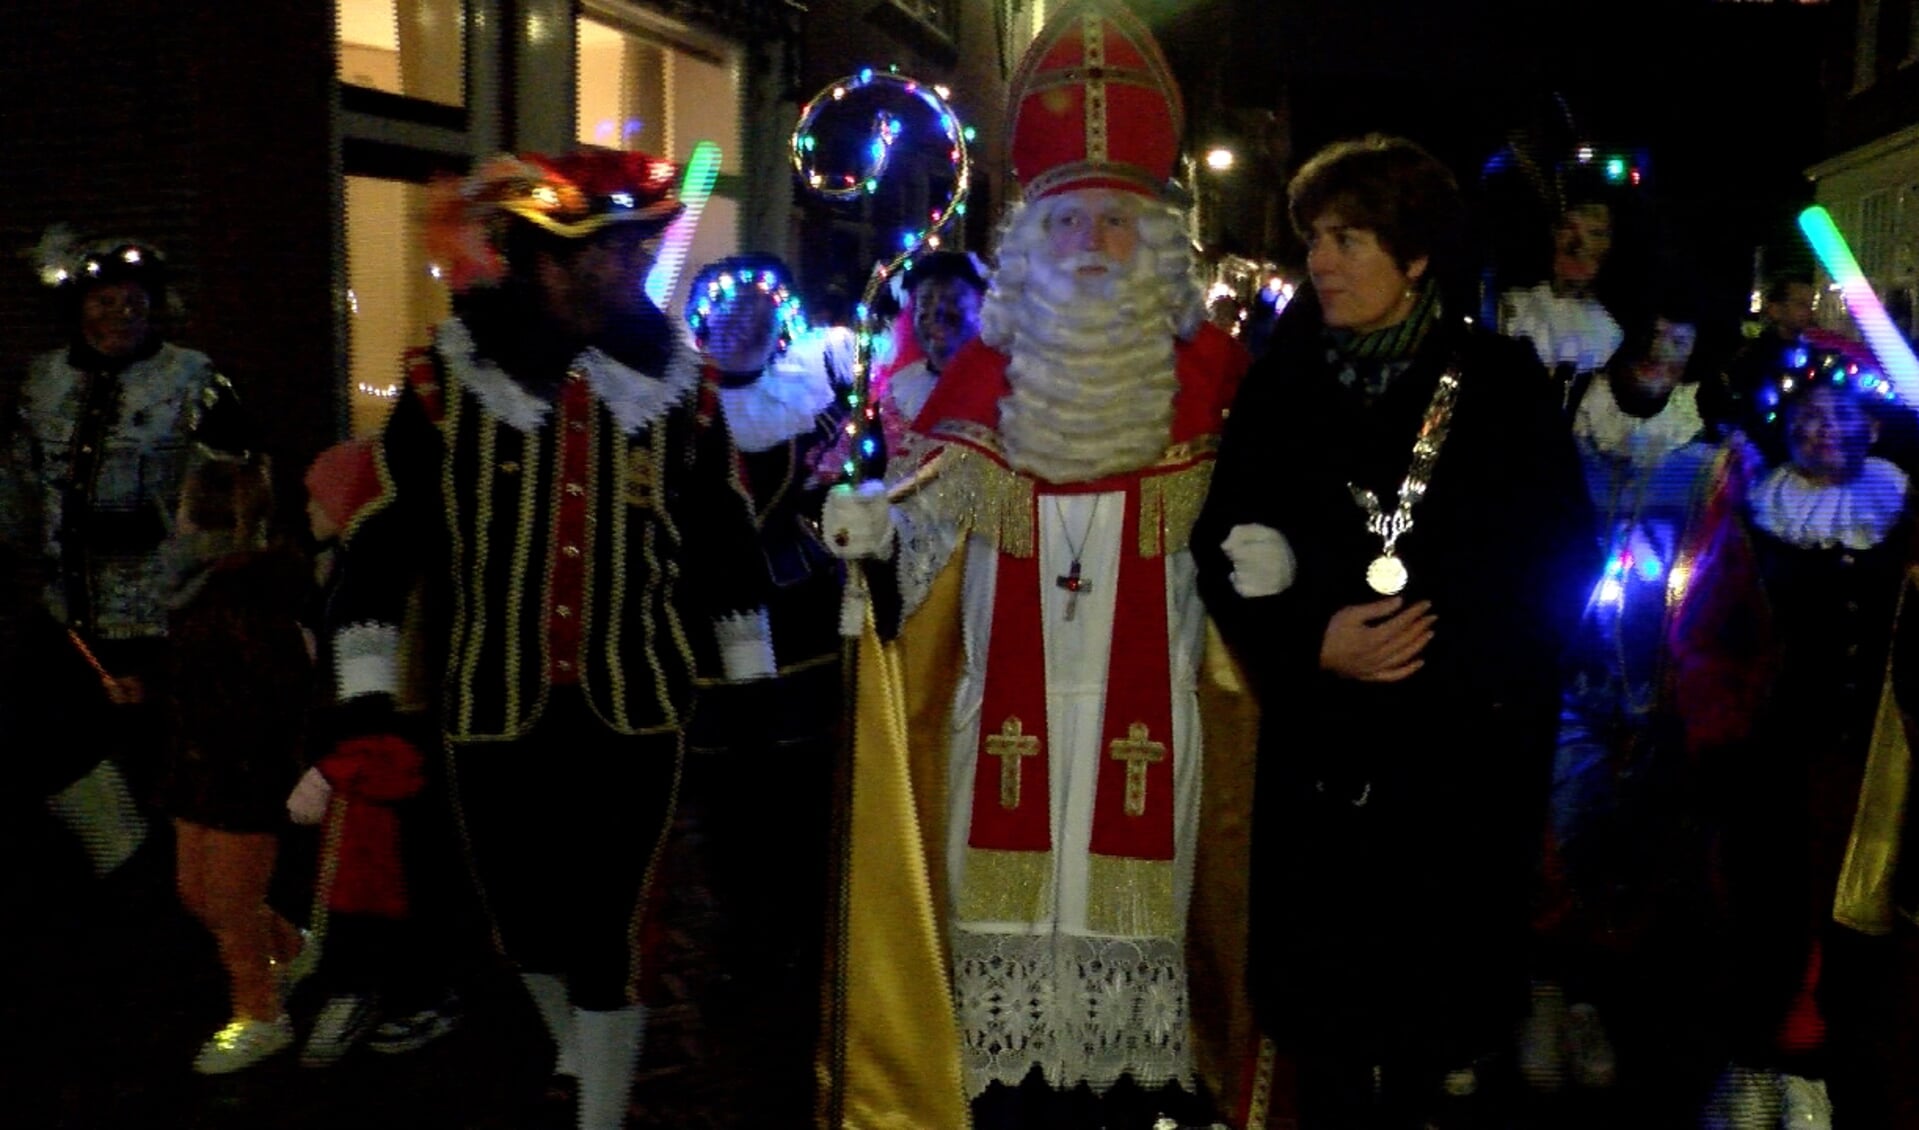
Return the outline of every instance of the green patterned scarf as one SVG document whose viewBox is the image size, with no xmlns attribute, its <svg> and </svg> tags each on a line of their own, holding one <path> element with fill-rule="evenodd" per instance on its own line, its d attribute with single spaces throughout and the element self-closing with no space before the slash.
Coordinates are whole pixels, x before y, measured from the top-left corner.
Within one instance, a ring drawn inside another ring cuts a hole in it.
<svg viewBox="0 0 1919 1130">
<path fill-rule="evenodd" d="M 1334 367 L 1342 384 L 1359 389 L 1370 399 L 1379 395 L 1392 380 L 1409 367 L 1414 356 L 1442 312 L 1437 284 L 1429 276 L 1420 286 L 1412 309 L 1404 319 L 1390 326 L 1364 333 L 1333 329 L 1328 329 L 1328 360 Z"/>
</svg>

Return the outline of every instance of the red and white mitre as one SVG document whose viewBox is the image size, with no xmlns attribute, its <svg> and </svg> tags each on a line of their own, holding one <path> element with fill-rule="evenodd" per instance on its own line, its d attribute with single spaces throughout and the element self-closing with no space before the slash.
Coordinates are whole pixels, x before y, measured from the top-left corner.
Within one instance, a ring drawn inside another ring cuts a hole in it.
<svg viewBox="0 0 1919 1130">
<path fill-rule="evenodd" d="M 1175 170 L 1184 122 L 1181 97 L 1171 71 L 1150 31 L 1118 0 L 1069 0 L 1047 23 L 1023 56 L 1008 91 L 1013 117 L 1011 151 L 1013 170 L 1029 200 L 1089 187 L 1114 189 L 1162 197 Z"/>
</svg>

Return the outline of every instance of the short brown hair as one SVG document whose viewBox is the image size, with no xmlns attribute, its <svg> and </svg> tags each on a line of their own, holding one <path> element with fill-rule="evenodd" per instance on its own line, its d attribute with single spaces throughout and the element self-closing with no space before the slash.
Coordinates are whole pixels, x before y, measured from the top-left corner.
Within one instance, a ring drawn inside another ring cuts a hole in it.
<svg viewBox="0 0 1919 1130">
<path fill-rule="evenodd" d="M 1422 147 L 1404 138 L 1379 133 L 1328 145 L 1304 164 L 1288 185 L 1289 217 L 1296 232 L 1307 236 L 1313 222 L 1329 211 L 1351 226 L 1373 231 L 1382 246 L 1402 266 L 1421 257 L 1448 260 L 1463 240 L 1464 210 L 1454 175 Z"/>
<path fill-rule="evenodd" d="M 273 510 L 273 495 L 268 460 L 263 454 L 235 457 L 202 457 L 190 469 L 181 491 L 185 515 L 195 528 L 204 531 L 236 531 L 249 536 L 257 536 L 265 532 Z"/>
</svg>

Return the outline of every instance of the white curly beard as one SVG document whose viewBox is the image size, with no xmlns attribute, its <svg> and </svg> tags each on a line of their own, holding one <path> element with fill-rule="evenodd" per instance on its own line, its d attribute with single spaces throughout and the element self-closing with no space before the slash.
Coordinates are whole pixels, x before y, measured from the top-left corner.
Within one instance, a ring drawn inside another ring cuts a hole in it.
<svg viewBox="0 0 1919 1130">
<path fill-rule="evenodd" d="M 1072 264 L 1049 264 L 1035 256 L 1020 302 L 1009 304 L 1012 326 L 1007 373 L 1011 391 L 1000 403 L 1000 436 L 1011 467 L 1051 482 L 1078 482 L 1134 470 L 1159 460 L 1169 441 L 1177 381 L 1174 365 L 1175 327 L 1162 284 L 1136 262 L 1123 274 L 1087 279 L 1075 276 Z"/>
</svg>

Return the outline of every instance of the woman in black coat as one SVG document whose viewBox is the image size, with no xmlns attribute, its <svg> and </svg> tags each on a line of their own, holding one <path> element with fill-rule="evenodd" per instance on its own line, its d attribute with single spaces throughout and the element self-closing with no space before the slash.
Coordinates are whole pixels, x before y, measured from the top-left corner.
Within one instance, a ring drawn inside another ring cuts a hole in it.
<svg viewBox="0 0 1919 1130">
<path fill-rule="evenodd" d="M 1525 1004 L 1528 885 L 1540 838 L 1557 715 L 1556 661 L 1600 566 L 1576 455 L 1545 373 L 1526 347 L 1476 328 L 1441 280 L 1460 228 L 1458 191 L 1446 170 L 1410 141 L 1375 136 L 1333 146 L 1306 164 L 1288 189 L 1293 223 L 1308 245 L 1311 282 L 1282 317 L 1269 355 L 1248 375 L 1229 420 L 1213 485 L 1193 544 L 1210 610 L 1260 691 L 1263 710 L 1252 883 L 1252 977 L 1263 1028 L 1299 1059 L 1303 1126 L 1418 1125 L 1477 1090 L 1487 1057 L 1504 1047 Z"/>
</svg>

